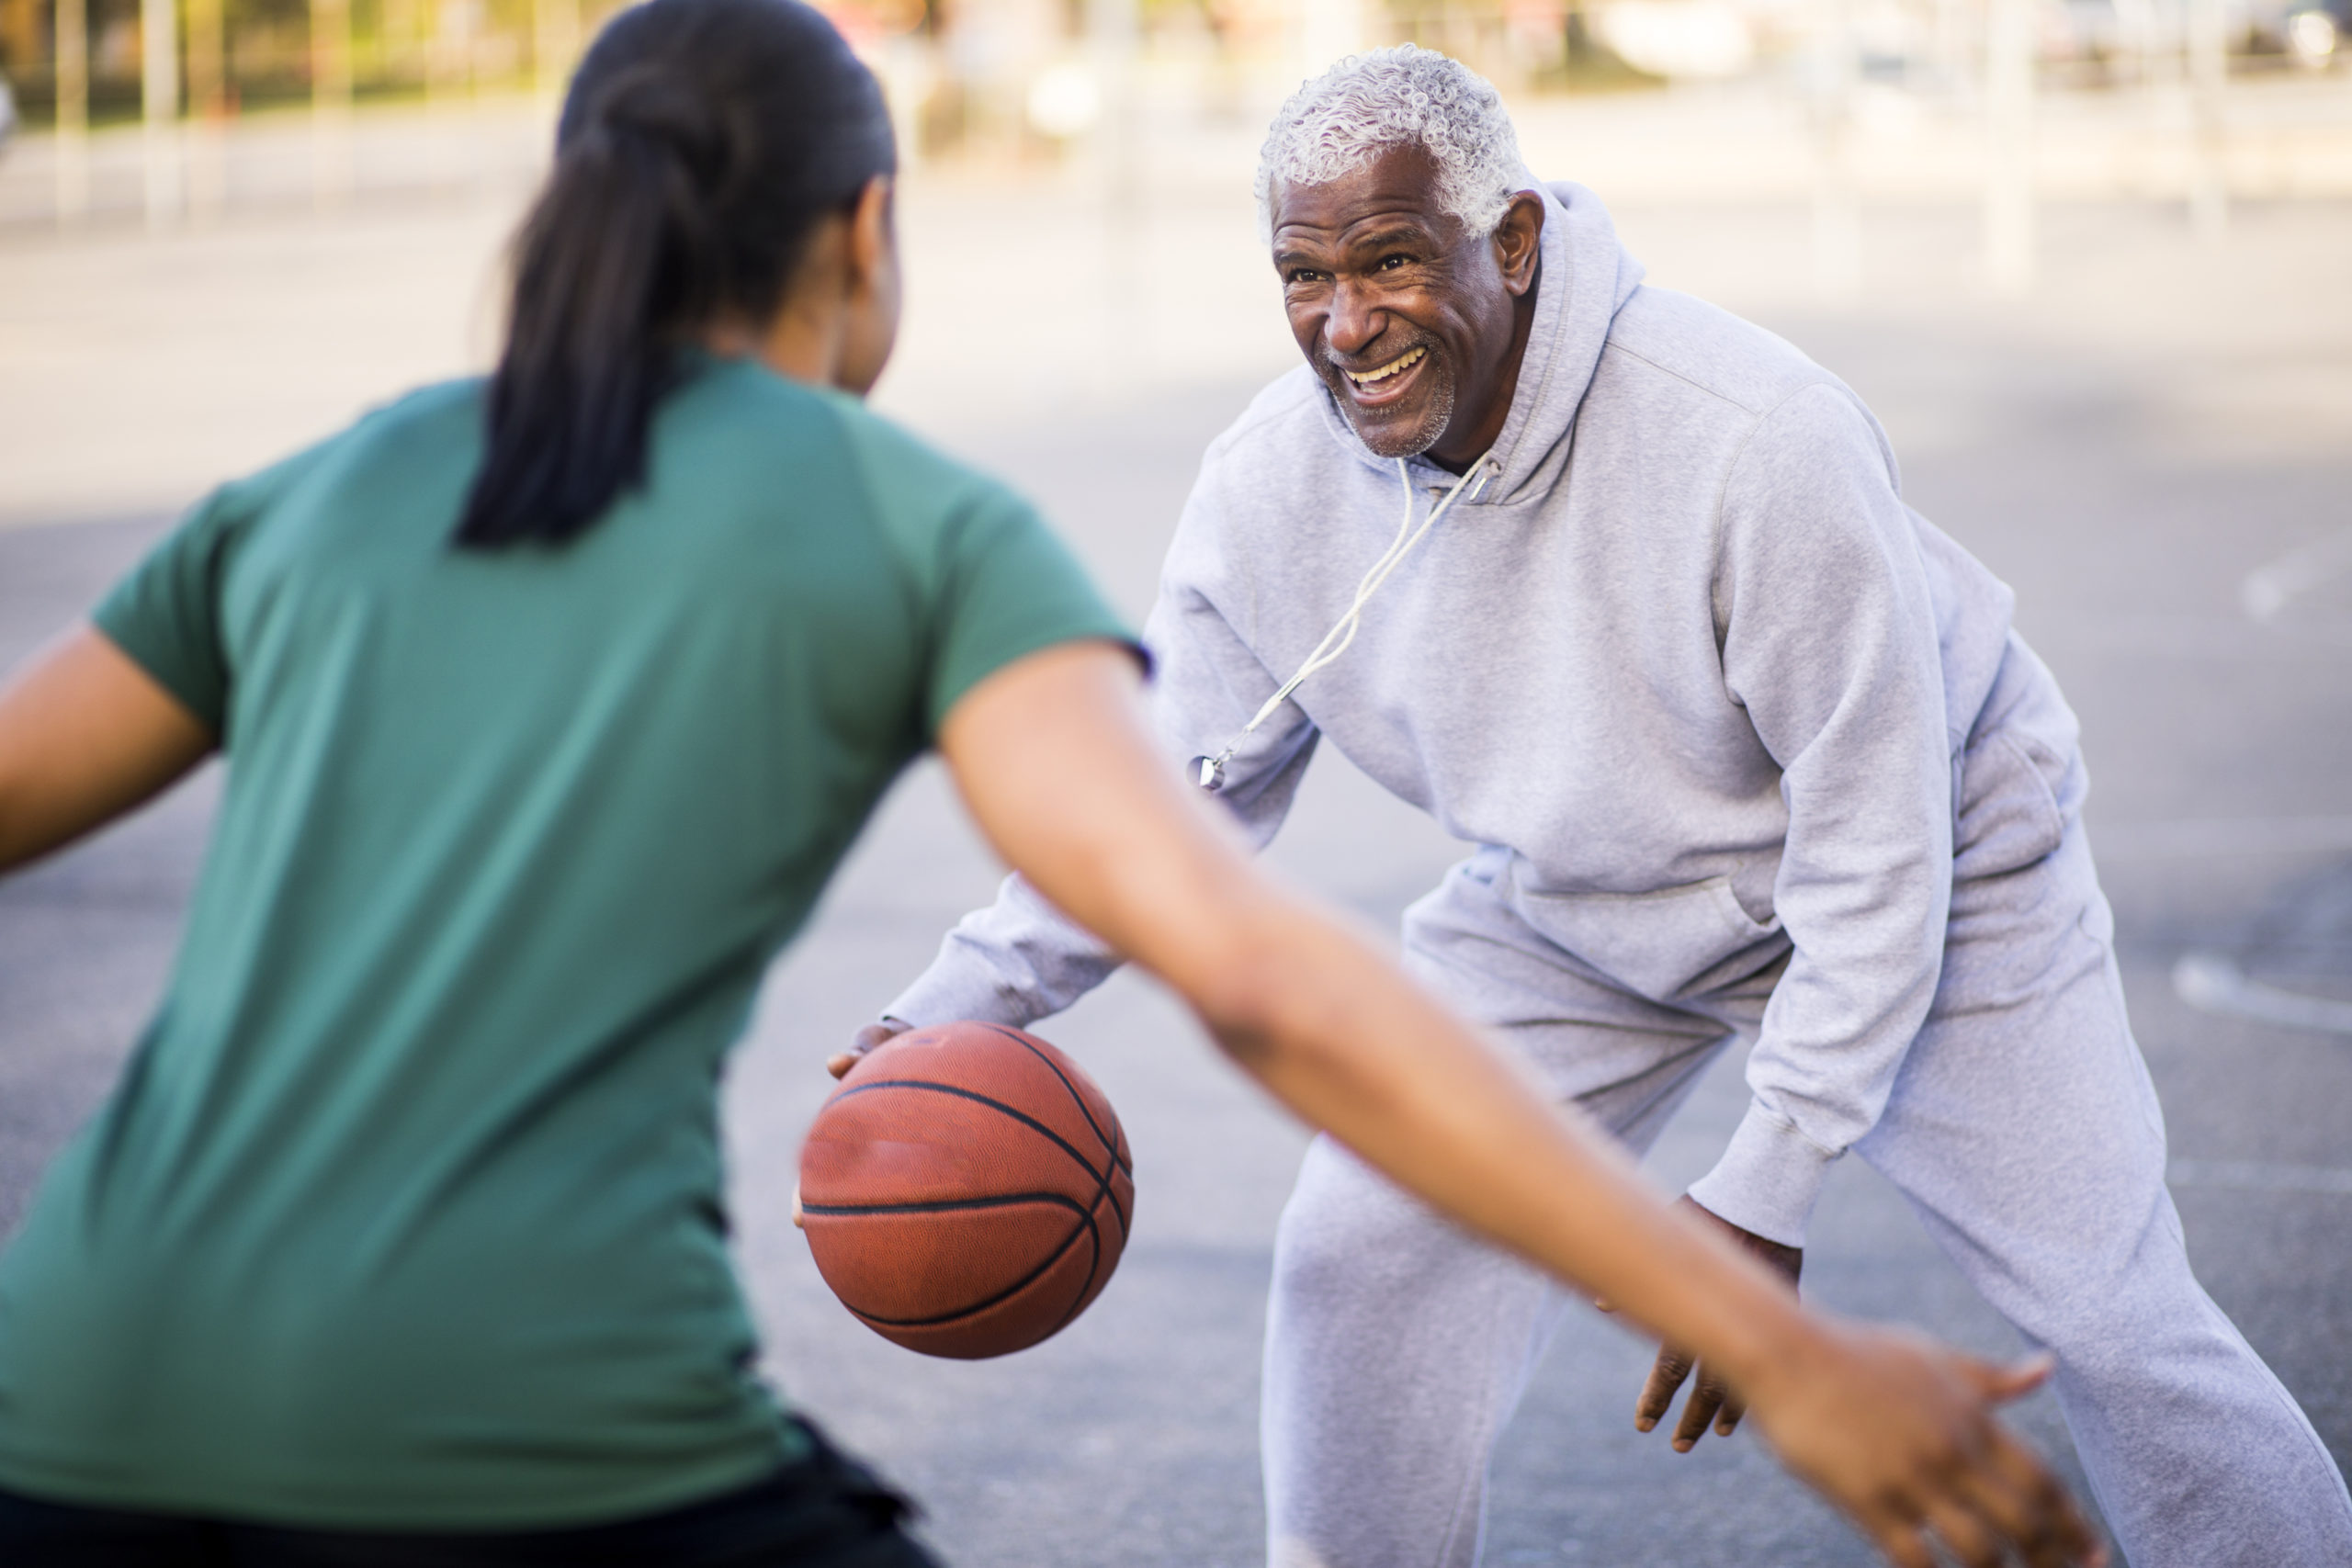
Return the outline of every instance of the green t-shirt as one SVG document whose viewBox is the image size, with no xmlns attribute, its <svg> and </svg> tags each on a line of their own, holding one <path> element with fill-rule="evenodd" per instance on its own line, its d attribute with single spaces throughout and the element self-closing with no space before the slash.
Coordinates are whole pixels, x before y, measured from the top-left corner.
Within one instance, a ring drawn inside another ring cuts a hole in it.
<svg viewBox="0 0 2352 1568">
<path fill-rule="evenodd" d="M 646 483 L 570 545 L 459 551 L 447 537 L 481 453 L 481 385 L 424 389 L 282 465 L 217 492 L 103 602 L 96 625 L 222 738 L 227 787 L 167 995 L 110 1100 L 57 1162 L 0 1268 L 0 1487 L 88 1504 L 345 1529 L 553 1527 L 648 1513 L 752 1483 L 806 1443 L 753 1372 L 754 1337 L 729 1262 L 716 1110 L 718 1077 L 766 964 L 799 924 L 880 794 L 974 682 L 1047 644 L 1128 635 L 1029 508 L 841 396 L 793 384 L 747 362 L 705 360 L 655 417 Z"/>
</svg>

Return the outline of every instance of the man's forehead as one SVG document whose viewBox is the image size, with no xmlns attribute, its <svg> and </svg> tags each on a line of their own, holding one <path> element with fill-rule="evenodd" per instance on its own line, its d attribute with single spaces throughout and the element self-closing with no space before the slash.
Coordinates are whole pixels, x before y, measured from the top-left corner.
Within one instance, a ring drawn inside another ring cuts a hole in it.
<svg viewBox="0 0 2352 1568">
<path fill-rule="evenodd" d="M 1450 220 L 1440 205 L 1436 163 L 1418 142 L 1387 147 L 1356 168 L 1322 183 L 1279 182 L 1272 194 L 1272 216 L 1277 235 L 1285 230 L 1336 231 L 1374 218 L 1390 218 L 1442 231 Z"/>
</svg>

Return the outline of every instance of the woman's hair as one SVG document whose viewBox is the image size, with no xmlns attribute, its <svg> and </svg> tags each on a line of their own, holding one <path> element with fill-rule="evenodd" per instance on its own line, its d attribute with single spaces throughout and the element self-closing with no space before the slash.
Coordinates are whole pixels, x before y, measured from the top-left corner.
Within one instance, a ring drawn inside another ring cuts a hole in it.
<svg viewBox="0 0 2352 1568">
<path fill-rule="evenodd" d="M 554 168 L 517 241 L 507 340 L 487 396 L 487 448 L 454 537 L 461 547 L 494 547 L 526 540 L 557 543 L 581 533 L 645 475 L 650 419 L 679 373 L 679 351 L 721 318 L 764 324 L 782 302 L 809 234 L 822 216 L 853 204 L 869 179 L 896 168 L 891 130 L 876 83 L 823 17 L 797 0 L 649 0 L 616 16 L 589 49 L 573 80 L 559 124 Z"/>
</svg>

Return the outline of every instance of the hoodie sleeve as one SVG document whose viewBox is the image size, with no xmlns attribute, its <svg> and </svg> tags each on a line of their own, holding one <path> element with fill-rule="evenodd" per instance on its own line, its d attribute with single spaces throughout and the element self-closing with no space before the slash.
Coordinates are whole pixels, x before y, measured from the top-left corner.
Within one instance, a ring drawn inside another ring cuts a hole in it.
<svg viewBox="0 0 2352 1568">
<path fill-rule="evenodd" d="M 1896 490 L 1891 457 L 1875 424 L 1844 389 L 1824 383 L 1795 393 L 1762 419 L 1733 469 L 1724 497 L 1715 602 L 1725 682 L 1780 768 L 1788 827 L 1773 901 L 1794 950 L 1768 1005 L 1747 1073 L 1754 1100 L 1719 1164 L 1690 1190 L 1702 1206 L 1756 1235 L 1797 1247 L 1831 1163 L 1874 1125 L 1938 985 L 1951 887 L 1952 776 L 1936 617 L 1916 535 Z"/>
<path fill-rule="evenodd" d="M 1187 505 L 1163 572 L 1159 597 L 1143 632 L 1154 671 L 1148 699 L 1151 722 L 1172 767 L 1235 746 L 1219 799 L 1234 811 L 1254 848 L 1262 848 L 1280 829 L 1314 752 L 1318 733 L 1295 704 L 1286 704 L 1246 738 L 1242 728 L 1279 684 L 1245 642 L 1223 607 L 1230 572 L 1222 554 L 1212 488 L 1216 465 L 1214 452 Z M 968 914 L 949 931 L 931 965 L 882 1015 L 920 1027 L 965 1018 L 1021 1027 L 1065 1010 L 1110 976 L 1121 962 L 1105 945 L 1062 916 L 1017 873 L 1005 878 L 994 904 Z"/>
</svg>

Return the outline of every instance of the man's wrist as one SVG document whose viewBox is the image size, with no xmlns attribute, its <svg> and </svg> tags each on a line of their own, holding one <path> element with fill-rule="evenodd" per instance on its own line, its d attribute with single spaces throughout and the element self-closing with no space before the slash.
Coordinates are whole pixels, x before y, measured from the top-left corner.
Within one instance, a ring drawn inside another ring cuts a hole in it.
<svg viewBox="0 0 2352 1568">
<path fill-rule="evenodd" d="M 1716 1299 L 1720 1320 L 1713 1325 L 1713 1345 L 1698 1345 L 1701 1355 L 1746 1395 L 1754 1386 L 1773 1389 L 1785 1368 L 1805 1368 L 1830 1351 L 1830 1337 L 1822 1322 L 1797 1301 L 1797 1275 L 1804 1263 L 1804 1252 L 1753 1235 L 1710 1213 L 1688 1197 L 1681 1200 L 1681 1208 L 1756 1267 L 1742 1267 L 1733 1287 Z"/>
<path fill-rule="evenodd" d="M 935 964 L 886 1006 L 879 1020 L 910 1027 L 929 1027 L 950 1021 L 974 1021 L 1023 1028 L 1031 1020 L 1017 991 L 998 980 L 992 974 L 973 973 L 968 966 L 942 962 Z"/>
<path fill-rule="evenodd" d="M 1717 1227 L 1742 1250 L 1793 1282 L 1801 1277 L 1804 1255 L 1804 1248 L 1771 1240 L 1739 1226 L 1707 1209 L 1687 1194 L 1680 1201 Z"/>
<path fill-rule="evenodd" d="M 1792 1247 L 1802 1247 L 1811 1214 L 1839 1151 L 1827 1150 L 1809 1140 L 1787 1119 L 1753 1102 L 1715 1167 L 1688 1190 L 1690 1198 L 1714 1217 L 1760 1238 Z"/>
</svg>

